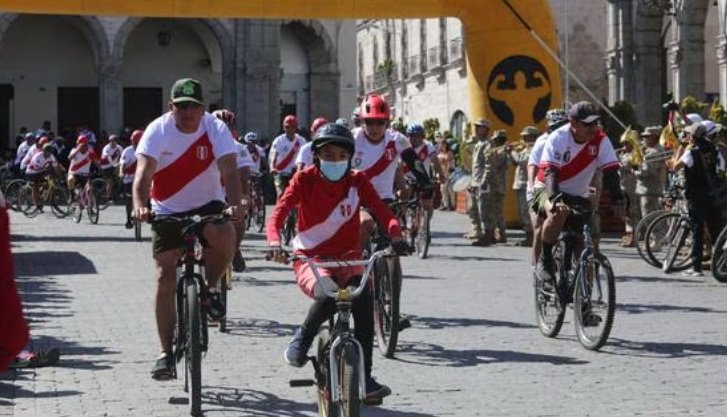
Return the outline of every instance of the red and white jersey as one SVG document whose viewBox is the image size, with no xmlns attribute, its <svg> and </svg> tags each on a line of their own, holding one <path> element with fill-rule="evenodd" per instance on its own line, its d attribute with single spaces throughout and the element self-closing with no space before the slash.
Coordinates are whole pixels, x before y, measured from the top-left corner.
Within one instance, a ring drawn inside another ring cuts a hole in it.
<svg viewBox="0 0 727 417">
<path fill-rule="evenodd" d="M 26 169 L 26 174 L 37 174 L 45 171 L 52 167 L 58 166 L 58 163 L 55 157 L 51 153 L 47 158 L 43 152 L 38 152 L 31 160 Z"/>
<path fill-rule="evenodd" d="M 113 145 L 109 143 L 102 148 L 100 163 L 101 169 L 105 169 L 118 166 L 120 161 L 121 155 L 124 149 L 121 145 Z"/>
<path fill-rule="evenodd" d="M 22 160 L 21 161 L 20 166 L 21 170 L 26 170 L 26 169 L 32 158 L 34 156 L 42 150 L 37 147 L 37 144 L 33 144 L 33 145 L 29 147 Z"/>
<path fill-rule="evenodd" d="M 264 149 L 257 145 L 251 144 L 247 145 L 248 152 L 254 164 L 251 168 L 251 173 L 255 174 L 259 174 L 261 172 L 263 159 L 265 158 L 265 153 Z"/>
<path fill-rule="evenodd" d="M 378 143 L 374 144 L 367 139 L 362 128 L 357 128 L 352 131 L 355 142 L 355 151 L 352 161 L 352 168 L 362 171 L 367 175 L 378 194 L 383 199 L 394 199 L 394 181 L 400 155 L 405 150 L 411 148 L 410 142 L 405 136 L 393 130 L 387 130 L 383 139 Z"/>
<path fill-rule="evenodd" d="M 193 210 L 213 201 L 225 202 L 225 195 L 223 190 L 220 171 L 216 162 L 223 156 L 236 153 L 235 141 L 225 123 L 206 112 L 197 131 L 191 134 L 182 133 L 177 128 L 172 113 L 168 112 L 151 122 L 146 129 L 136 149 L 137 156 L 141 154 L 157 161 L 156 170 L 152 177 L 151 192 L 152 209 L 155 213 L 165 215 L 175 214 Z"/>
<path fill-rule="evenodd" d="M 88 176 L 90 173 L 90 168 L 94 159 L 96 159 L 96 155 L 90 147 L 89 147 L 85 153 L 70 151 L 73 155 L 69 157 L 69 174 L 78 175 Z"/>
<path fill-rule="evenodd" d="M 413 148 L 418 158 L 422 163 L 426 172 L 429 174 L 431 173 L 431 157 L 436 154 L 436 147 L 429 142 L 424 141 L 418 148 Z M 406 177 L 411 180 L 416 181 L 416 177 L 411 172 L 406 164 L 402 164 L 402 169 Z"/>
<path fill-rule="evenodd" d="M 597 168 L 604 170 L 618 168 L 620 164 L 610 140 L 603 131 L 599 131 L 595 139 L 582 144 L 576 143 L 571 132 L 570 123 L 552 132 L 549 136 L 539 163 L 538 181 L 544 183 L 544 168 L 553 167 L 559 169 L 558 182 L 560 191 L 570 195 L 588 197 L 590 184 Z"/>
<path fill-rule="evenodd" d="M 129 184 L 133 182 L 135 175 L 137 163 L 137 159 L 134 147 L 132 146 L 127 146 L 123 151 L 120 158 L 120 161 L 122 181 L 125 184 Z"/>
<path fill-rule="evenodd" d="M 311 256 L 341 257 L 346 256 L 359 257 L 361 251 L 358 240 L 360 224 L 359 209 L 362 204 L 371 210 L 378 223 L 385 227 L 390 236 L 399 237 L 401 233 L 400 227 L 391 210 L 379 197 L 366 176 L 360 172 L 351 171 L 345 179 L 335 182 L 329 181 L 322 176 L 318 167 L 312 166 L 297 173 L 292 179 L 273 211 L 266 228 L 268 242 L 272 246 L 280 246 L 280 237 L 279 233 L 290 210 L 297 208 L 298 212 L 297 223 L 298 233 L 292 244 L 296 252 Z"/>
<path fill-rule="evenodd" d="M 270 161 L 271 169 L 274 169 L 281 173 L 291 174 L 295 166 L 295 158 L 302 147 L 306 144 L 306 140 L 301 136 L 296 134 L 294 139 L 290 140 L 284 133 L 273 140 L 270 150 Z"/>
<path fill-rule="evenodd" d="M 535 141 L 529 157 L 528 164 L 530 166 L 538 166 L 540 162 L 541 157 L 549 136 L 547 132 L 540 135 Z"/>
<path fill-rule="evenodd" d="M 252 173 L 255 163 L 252 158 L 246 145 L 242 143 L 236 141 L 235 145 L 237 153 L 237 169 L 247 168 L 251 168 L 250 169 Z"/>
<path fill-rule="evenodd" d="M 304 168 L 308 167 L 313 165 L 313 158 L 312 141 L 305 144 L 299 151 L 295 161 L 295 165 L 297 166 L 300 164 L 302 164 Z"/>
</svg>

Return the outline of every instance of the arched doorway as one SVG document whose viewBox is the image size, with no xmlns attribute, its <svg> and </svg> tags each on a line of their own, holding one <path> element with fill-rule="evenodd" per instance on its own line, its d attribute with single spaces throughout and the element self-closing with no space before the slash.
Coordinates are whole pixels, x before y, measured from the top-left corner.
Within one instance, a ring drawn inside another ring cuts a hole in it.
<svg viewBox="0 0 727 417">
<path fill-rule="evenodd" d="M 290 25 L 282 25 L 280 36 L 280 65 L 282 72 L 280 84 L 281 125 L 282 118 L 289 114 L 296 114 L 302 127 L 308 126 L 311 120 L 310 111 L 310 66 L 305 47 L 295 35 Z"/>
<path fill-rule="evenodd" d="M 463 111 L 457 110 L 453 115 L 450 121 L 450 131 L 454 138 L 459 142 L 464 137 L 467 120 L 465 115 Z"/>
<path fill-rule="evenodd" d="M 125 22 L 126 29 L 120 29 L 117 47 L 122 49 L 123 55 L 120 76 L 123 87 L 123 124 L 132 128 L 143 128 L 152 120 L 166 111 L 171 86 L 176 79 L 187 77 L 198 79 L 203 85 L 205 101 L 212 109 L 223 106 L 223 61 L 220 43 L 216 35 L 204 21 L 196 20 L 164 19 L 135 19 Z"/>
</svg>

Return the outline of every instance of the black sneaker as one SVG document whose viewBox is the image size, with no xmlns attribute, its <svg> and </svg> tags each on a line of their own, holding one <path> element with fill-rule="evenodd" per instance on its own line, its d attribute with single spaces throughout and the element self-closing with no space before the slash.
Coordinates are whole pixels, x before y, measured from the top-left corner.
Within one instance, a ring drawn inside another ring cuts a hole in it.
<svg viewBox="0 0 727 417">
<path fill-rule="evenodd" d="M 175 366 L 173 354 L 170 352 L 163 352 L 157 360 L 154 365 L 151 372 L 153 380 L 164 381 L 176 378 L 175 377 Z"/>
<path fill-rule="evenodd" d="M 284 352 L 284 360 L 290 365 L 296 367 L 303 367 L 307 361 L 307 353 L 312 342 L 312 338 L 304 336 L 302 328 L 298 328 L 295 333 L 292 339 L 287 346 Z"/>
<path fill-rule="evenodd" d="M 235 253 L 232 263 L 233 271 L 239 273 L 244 271 L 246 267 L 246 264 L 240 250 L 238 249 Z"/>
<path fill-rule="evenodd" d="M 206 301 L 205 306 L 210 317 L 215 320 L 220 320 L 226 317 L 226 307 L 219 292 L 208 292 L 207 300 Z"/>
<path fill-rule="evenodd" d="M 377 399 L 381 399 L 391 394 L 391 390 L 388 386 L 380 384 L 372 377 L 370 376 L 366 378 L 366 400 Z"/>
<path fill-rule="evenodd" d="M 410 327 L 411 327 L 411 323 L 408 317 L 401 315 L 400 315 L 398 323 L 398 331 L 402 331 Z"/>
<path fill-rule="evenodd" d="M 537 277 L 544 283 L 546 287 L 553 288 L 555 281 L 555 266 L 554 262 L 552 258 L 540 257 L 536 266 L 535 272 Z"/>
<path fill-rule="evenodd" d="M 125 228 L 128 229 L 132 229 L 134 227 L 133 223 L 129 220 L 127 220 L 127 222 L 125 224 Z"/>
</svg>

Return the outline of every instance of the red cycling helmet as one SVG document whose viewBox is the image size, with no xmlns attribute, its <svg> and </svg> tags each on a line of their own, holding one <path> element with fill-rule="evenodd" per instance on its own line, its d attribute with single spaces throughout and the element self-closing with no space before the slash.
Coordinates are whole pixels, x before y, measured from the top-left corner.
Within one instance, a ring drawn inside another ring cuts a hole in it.
<svg viewBox="0 0 727 417">
<path fill-rule="evenodd" d="M 42 149 L 44 145 L 49 143 L 49 138 L 45 136 L 42 136 L 38 141 L 36 147 L 38 149 Z"/>
<path fill-rule="evenodd" d="M 77 139 L 77 145 L 88 145 L 89 141 L 88 137 L 85 135 L 79 135 Z"/>
<path fill-rule="evenodd" d="M 298 123 L 297 119 L 295 115 L 288 115 L 284 118 L 283 125 L 285 127 L 289 126 L 293 126 L 297 127 Z"/>
<path fill-rule="evenodd" d="M 390 109 L 384 98 L 376 94 L 371 94 L 365 98 L 361 105 L 360 117 L 362 120 L 371 119 L 384 119 L 388 120 L 390 117 Z"/>
<path fill-rule="evenodd" d="M 236 117 L 235 113 L 225 109 L 221 109 L 213 112 L 212 115 L 214 116 L 225 123 L 228 127 L 230 127 L 234 124 Z"/>
<path fill-rule="evenodd" d="M 131 135 L 131 141 L 134 146 L 138 145 L 138 144 L 142 137 L 144 132 L 141 130 L 134 130 Z"/>
<path fill-rule="evenodd" d="M 320 127 L 328 123 L 327 119 L 323 118 L 324 117 L 319 117 L 314 120 L 311 126 L 310 130 L 311 136 L 314 136 Z"/>
</svg>

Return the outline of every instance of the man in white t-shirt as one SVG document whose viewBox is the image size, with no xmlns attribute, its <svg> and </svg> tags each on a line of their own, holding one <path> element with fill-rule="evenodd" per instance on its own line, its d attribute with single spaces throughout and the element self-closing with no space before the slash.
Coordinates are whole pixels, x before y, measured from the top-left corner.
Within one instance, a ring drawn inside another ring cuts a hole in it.
<svg viewBox="0 0 727 417">
<path fill-rule="evenodd" d="M 30 150 L 30 148 L 34 146 L 36 142 L 36 136 L 32 133 L 26 133 L 24 140 L 18 147 L 16 153 L 16 157 L 13 165 L 16 175 L 18 175 L 22 172 L 21 169 L 21 163 Z"/>
<path fill-rule="evenodd" d="M 101 173 L 106 183 L 106 187 L 107 199 L 110 200 L 113 198 L 113 188 L 120 161 L 121 155 L 124 149 L 119 143 L 119 139 L 118 135 L 113 134 L 109 136 L 109 142 L 103 148 L 101 154 L 100 163 Z"/>
<path fill-rule="evenodd" d="M 284 118 L 283 125 L 284 133 L 273 140 L 269 154 L 270 172 L 273 176 L 278 199 L 281 196 L 294 172 L 295 164 L 295 160 L 301 148 L 306 144 L 306 140 L 301 136 L 296 133 L 298 125 L 297 118 L 293 115 L 289 115 Z"/>
<path fill-rule="evenodd" d="M 172 87 L 169 111 L 148 125 L 136 150 L 137 166 L 133 187 L 134 219 L 148 221 L 152 212 L 158 215 L 210 215 L 226 212 L 239 223 L 243 210 L 241 206 L 240 183 L 237 168 L 237 151 L 230 131 L 224 123 L 205 111 L 201 84 L 196 80 L 187 78 L 176 81 Z M 152 369 L 152 377 L 160 381 L 174 377 L 174 358 L 172 352 L 172 338 L 175 325 L 176 264 L 184 244 L 181 225 L 173 223 L 157 223 L 152 226 L 154 256 L 157 286 L 156 299 L 156 318 L 162 353 Z M 211 317 L 217 319 L 225 317 L 225 306 L 216 286 L 227 265 L 232 261 L 236 242 L 235 229 L 229 221 L 221 224 L 209 223 L 203 227 L 203 236 L 207 243 L 204 253 L 208 293 L 203 300 Z M 151 211 L 146 205 L 151 198 Z M 226 196 L 231 206 L 226 208 Z"/>
<path fill-rule="evenodd" d="M 408 127 L 406 132 L 410 143 L 418 159 L 422 164 L 424 171 L 430 175 L 436 173 L 439 178 L 444 178 L 444 174 L 439 163 L 435 146 L 432 143 L 425 141 L 425 131 L 423 126 L 418 123 L 411 123 Z M 416 178 L 407 165 L 403 164 L 402 169 L 407 183 L 401 194 L 401 199 L 405 201 L 409 199 L 411 194 L 408 184 L 416 183 Z M 430 219 L 433 213 L 433 207 L 429 207 L 427 211 Z"/>
<path fill-rule="evenodd" d="M 568 219 L 575 222 L 591 219 L 580 219 L 571 217 L 568 205 L 591 206 L 589 198 L 592 179 L 597 169 L 603 171 L 603 184 L 610 191 L 617 216 L 622 216 L 625 203 L 621 190 L 618 169 L 620 164 L 610 141 L 600 127 L 600 115 L 598 110 L 593 104 L 584 101 L 575 104 L 569 111 L 569 123 L 556 130 L 549 135 L 539 163 L 538 181 L 544 184 L 544 188 L 536 191 L 534 206 L 545 219 L 542 229 L 542 250 L 536 268 L 536 275 L 551 286 L 555 281 L 555 263 L 552 253 L 557 238 Z M 596 325 L 597 318 L 593 318 L 587 325 Z M 554 199 L 559 196 L 564 198 L 553 204 Z"/>
<path fill-rule="evenodd" d="M 131 145 L 130 145 L 124 149 L 121 155 L 119 169 L 119 175 L 122 180 L 125 198 L 126 213 L 127 217 L 125 227 L 130 230 L 133 227 L 132 216 L 131 217 L 133 207 L 131 195 L 132 195 L 132 186 L 136 170 L 137 160 L 135 152 L 143 134 L 143 130 L 134 130 L 130 136 Z"/>
<path fill-rule="evenodd" d="M 53 154 L 53 145 L 46 143 L 40 152 L 36 153 L 32 158 L 25 171 L 26 179 L 31 183 L 32 191 L 32 197 L 36 210 L 43 210 L 39 203 L 39 191 L 41 183 L 47 175 L 55 172 L 60 174 L 63 170 L 57 161 Z"/>
</svg>

